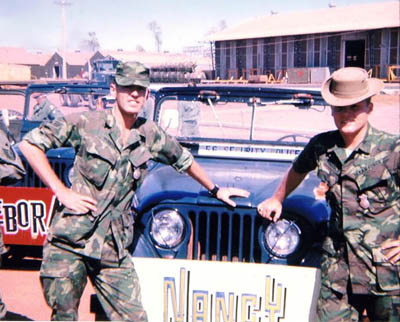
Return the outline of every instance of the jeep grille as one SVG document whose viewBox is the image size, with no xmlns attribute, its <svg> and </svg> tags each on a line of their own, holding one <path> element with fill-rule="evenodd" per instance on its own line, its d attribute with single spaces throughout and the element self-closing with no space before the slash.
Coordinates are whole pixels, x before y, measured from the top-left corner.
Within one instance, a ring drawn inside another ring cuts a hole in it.
<svg viewBox="0 0 400 322">
<path fill-rule="evenodd" d="M 25 159 L 24 158 L 22 159 L 26 170 L 26 174 L 21 185 L 25 187 L 46 187 L 46 186 L 40 179 L 33 170 Z M 67 166 L 65 160 L 58 160 L 53 159 L 49 160 L 52 168 L 60 179 L 61 180 L 65 183 L 64 176 Z"/>
<path fill-rule="evenodd" d="M 260 217 L 256 215 L 255 210 L 245 209 L 237 209 L 230 211 L 225 208 L 212 208 L 202 207 L 201 211 L 190 210 L 188 213 L 192 226 L 192 233 L 190 242 L 188 248 L 188 259 L 223 261 L 256 262 L 261 262 L 261 252 L 258 240 L 258 230 L 261 223 Z"/>
</svg>

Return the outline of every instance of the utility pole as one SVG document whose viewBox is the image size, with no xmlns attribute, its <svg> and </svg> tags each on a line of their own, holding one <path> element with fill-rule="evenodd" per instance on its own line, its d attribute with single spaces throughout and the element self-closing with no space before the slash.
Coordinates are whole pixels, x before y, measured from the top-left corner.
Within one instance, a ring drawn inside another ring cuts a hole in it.
<svg viewBox="0 0 400 322">
<path fill-rule="evenodd" d="M 62 51 L 61 55 L 63 60 L 62 69 L 62 78 L 65 79 L 67 78 L 66 57 L 67 46 L 66 43 L 66 20 L 65 7 L 71 5 L 71 2 L 68 2 L 68 0 L 55 0 L 54 2 L 55 4 L 60 6 L 61 8 L 61 31 L 62 47 L 61 51 Z"/>
</svg>

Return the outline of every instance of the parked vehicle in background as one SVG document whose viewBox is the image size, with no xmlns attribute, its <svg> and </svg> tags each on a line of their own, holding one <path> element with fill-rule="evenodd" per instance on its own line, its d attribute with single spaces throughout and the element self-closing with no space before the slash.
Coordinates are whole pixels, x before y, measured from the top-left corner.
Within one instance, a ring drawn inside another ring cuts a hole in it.
<svg viewBox="0 0 400 322">
<path fill-rule="evenodd" d="M 115 59 L 111 58 L 106 58 L 104 59 L 100 59 L 93 62 L 93 68 L 91 72 L 91 75 L 90 80 L 93 82 L 105 83 L 105 84 L 109 85 L 114 77 L 116 69 L 116 67 L 119 61 Z"/>
<path fill-rule="evenodd" d="M 195 83 L 199 83 L 206 78 L 205 73 L 200 71 L 196 72 L 195 69 L 195 65 L 191 63 L 172 63 L 168 64 L 164 64 L 150 67 L 150 79 L 152 83 L 187 83 L 191 82 Z M 100 59 L 93 62 L 93 68 L 91 73 L 90 82 L 96 82 L 105 83 L 109 85 L 114 77 L 118 60 L 110 58 L 103 59 Z"/>
</svg>

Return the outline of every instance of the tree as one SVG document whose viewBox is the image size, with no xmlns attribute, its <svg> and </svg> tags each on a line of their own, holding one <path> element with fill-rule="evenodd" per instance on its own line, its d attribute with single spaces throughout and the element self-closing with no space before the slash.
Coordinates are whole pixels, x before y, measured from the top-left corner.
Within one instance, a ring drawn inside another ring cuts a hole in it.
<svg viewBox="0 0 400 322">
<path fill-rule="evenodd" d="M 161 37 L 162 31 L 161 33 L 161 28 L 157 23 L 156 21 L 151 21 L 148 25 L 148 27 L 153 34 L 155 41 L 156 48 L 157 52 L 160 52 L 161 48 L 162 41 Z"/>
<path fill-rule="evenodd" d="M 141 52 L 145 52 L 145 50 L 143 46 L 139 44 L 136 46 L 136 51 Z"/>
<path fill-rule="evenodd" d="M 95 52 L 100 49 L 100 45 L 95 32 L 90 32 L 88 33 L 89 39 L 86 39 L 82 40 L 81 45 L 82 49 L 88 50 L 92 52 Z"/>
<path fill-rule="evenodd" d="M 213 26 L 206 34 L 207 35 L 209 35 L 223 30 L 227 28 L 227 24 L 225 20 L 223 19 L 221 20 L 220 20 L 217 26 Z"/>
</svg>

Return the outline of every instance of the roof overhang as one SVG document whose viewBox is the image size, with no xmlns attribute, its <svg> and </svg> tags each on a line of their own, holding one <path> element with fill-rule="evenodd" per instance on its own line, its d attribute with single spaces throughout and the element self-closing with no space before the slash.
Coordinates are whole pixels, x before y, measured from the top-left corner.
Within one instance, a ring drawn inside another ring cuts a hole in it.
<svg viewBox="0 0 400 322">
<path fill-rule="evenodd" d="M 304 11 L 291 12 L 260 17 L 243 23 L 235 27 L 226 29 L 222 31 L 209 36 L 208 40 L 213 41 L 220 41 L 263 38 L 328 33 L 361 31 L 379 29 L 400 27 L 400 1 L 391 1 L 393 2 L 378 3 L 328 8 Z"/>
</svg>

